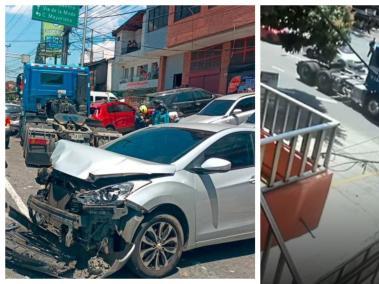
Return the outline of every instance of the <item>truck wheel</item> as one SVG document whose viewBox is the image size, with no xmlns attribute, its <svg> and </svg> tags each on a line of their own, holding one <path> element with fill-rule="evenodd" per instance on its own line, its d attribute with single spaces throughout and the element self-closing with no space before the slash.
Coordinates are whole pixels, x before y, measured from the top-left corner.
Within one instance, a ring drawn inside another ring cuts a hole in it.
<svg viewBox="0 0 379 284">
<path fill-rule="evenodd" d="M 129 268 L 141 277 L 154 278 L 162 277 L 170 273 L 176 266 L 180 259 L 182 253 L 184 240 L 183 231 L 179 221 L 173 216 L 166 214 L 159 214 L 157 215 L 153 215 L 141 224 L 134 239 L 135 248 L 128 263 Z"/>
<path fill-rule="evenodd" d="M 317 75 L 320 69 L 318 63 L 311 61 L 303 61 L 305 62 L 300 62 L 298 65 L 297 71 L 299 75 L 301 80 L 305 83 L 311 86 L 315 84 L 317 79 Z"/>
<path fill-rule="evenodd" d="M 365 106 L 365 110 L 366 112 L 369 116 L 370 117 L 374 119 L 379 119 L 379 99 L 377 96 L 371 95 L 367 98 L 367 100 Z"/>
<path fill-rule="evenodd" d="M 326 94 L 330 94 L 332 90 L 332 80 L 331 73 L 327 70 L 323 70 L 319 72 L 317 78 L 317 83 L 318 89 L 322 92 Z"/>
<path fill-rule="evenodd" d="M 114 126 L 110 125 L 106 127 L 106 130 L 113 131 L 115 130 Z"/>
</svg>

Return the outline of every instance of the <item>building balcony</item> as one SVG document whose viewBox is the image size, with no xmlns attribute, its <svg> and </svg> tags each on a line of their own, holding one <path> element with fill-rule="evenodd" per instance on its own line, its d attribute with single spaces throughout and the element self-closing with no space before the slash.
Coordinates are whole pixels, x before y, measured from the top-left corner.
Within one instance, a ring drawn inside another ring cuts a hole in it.
<svg viewBox="0 0 379 284">
<path fill-rule="evenodd" d="M 133 47 L 134 46 L 126 47 L 121 48 L 121 55 L 127 54 L 132 52 L 137 51 L 141 49 L 141 45 L 139 43 L 138 45 Z"/>
</svg>

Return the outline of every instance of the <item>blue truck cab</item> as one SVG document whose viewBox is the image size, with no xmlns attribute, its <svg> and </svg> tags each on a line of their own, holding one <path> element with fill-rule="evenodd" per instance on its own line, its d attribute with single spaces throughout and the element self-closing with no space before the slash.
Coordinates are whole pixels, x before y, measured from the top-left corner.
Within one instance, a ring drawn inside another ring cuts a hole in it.
<svg viewBox="0 0 379 284">
<path fill-rule="evenodd" d="M 24 65 L 24 79 L 23 102 L 23 109 L 24 113 L 37 113 L 46 110 L 46 106 L 50 101 L 63 98 L 66 99 L 75 106 L 77 111 L 85 112 L 85 116 L 89 114 L 90 106 L 90 80 L 89 69 L 85 67 L 58 65 L 36 64 L 33 63 Z"/>
</svg>

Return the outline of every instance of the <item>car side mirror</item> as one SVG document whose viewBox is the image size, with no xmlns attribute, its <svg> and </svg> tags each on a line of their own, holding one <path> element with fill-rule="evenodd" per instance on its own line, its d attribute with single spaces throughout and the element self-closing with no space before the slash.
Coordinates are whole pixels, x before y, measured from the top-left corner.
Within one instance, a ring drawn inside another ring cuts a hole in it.
<svg viewBox="0 0 379 284">
<path fill-rule="evenodd" d="M 234 115 L 236 115 L 242 113 L 242 110 L 240 109 L 234 109 L 232 113 Z"/>
<path fill-rule="evenodd" d="M 218 158 L 208 158 L 200 167 L 193 169 L 198 173 L 218 173 L 227 172 L 231 170 L 231 162 L 227 160 Z"/>
</svg>

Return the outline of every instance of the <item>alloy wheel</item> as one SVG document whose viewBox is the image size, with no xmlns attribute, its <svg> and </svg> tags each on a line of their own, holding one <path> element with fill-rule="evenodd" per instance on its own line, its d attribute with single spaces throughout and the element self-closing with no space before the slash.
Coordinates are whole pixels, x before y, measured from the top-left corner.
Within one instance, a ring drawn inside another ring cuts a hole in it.
<svg viewBox="0 0 379 284">
<path fill-rule="evenodd" d="M 149 227 L 145 232 L 141 238 L 139 254 L 142 262 L 145 267 L 149 269 L 159 270 L 167 266 L 175 255 L 177 251 L 179 242 L 177 233 L 175 229 L 172 225 L 167 222 L 156 222 Z"/>
</svg>

